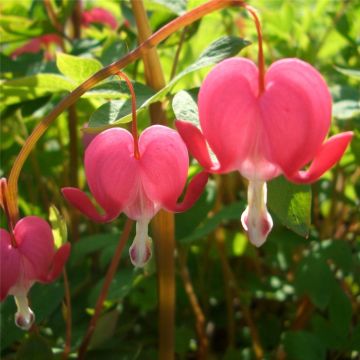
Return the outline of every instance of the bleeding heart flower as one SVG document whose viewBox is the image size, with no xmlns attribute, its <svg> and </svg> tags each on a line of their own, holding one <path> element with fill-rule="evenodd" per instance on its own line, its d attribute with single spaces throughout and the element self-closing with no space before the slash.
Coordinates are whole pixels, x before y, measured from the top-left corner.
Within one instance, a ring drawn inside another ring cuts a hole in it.
<svg viewBox="0 0 360 360">
<path fill-rule="evenodd" d="M 108 222 L 114 220 L 122 211 L 130 218 L 137 221 L 135 238 L 130 249 L 130 256 L 134 265 L 140 267 L 144 266 L 151 256 L 151 243 L 148 233 L 148 225 L 152 217 L 162 208 L 171 211 L 183 211 L 190 207 L 199 197 L 207 181 L 207 173 L 199 173 L 189 185 L 187 193 L 182 203 L 178 204 L 176 202 L 183 190 L 186 183 L 189 163 L 188 153 L 185 145 L 177 132 L 169 128 L 159 125 L 155 125 L 146 129 L 140 137 L 138 145 L 138 156 L 134 146 L 134 138 L 130 132 L 121 128 L 115 128 L 104 131 L 95 137 L 87 147 L 85 153 L 85 168 L 86 176 L 90 190 L 97 202 L 103 208 L 104 213 L 100 214 L 85 193 L 75 188 L 64 188 L 62 192 L 66 199 L 92 220 L 99 222 Z"/>
<path fill-rule="evenodd" d="M 4 300 L 8 295 L 13 295 L 18 309 L 15 315 L 15 322 L 17 326 L 25 330 L 29 329 L 33 323 L 35 318 L 34 314 L 29 307 L 27 296 L 28 291 L 34 282 L 48 283 L 54 281 L 60 274 L 69 255 L 70 249 L 70 244 L 65 244 L 56 251 L 54 247 L 54 241 L 51 228 L 49 224 L 41 218 L 34 216 L 28 216 L 17 222 L 12 233 L 0 228 L 0 274 L 1 278 L 0 291 L 0 301 Z"/>
<path fill-rule="evenodd" d="M 266 181 L 283 174 L 289 180 L 296 183 L 310 183 L 315 181 L 341 158 L 352 137 L 352 131 L 335 135 L 324 142 L 330 126 L 331 116 L 331 97 L 325 82 L 317 70 L 307 63 L 297 59 L 285 59 L 275 62 L 266 73 L 262 89 L 259 85 L 259 74 L 257 66 L 251 61 L 243 58 L 232 58 L 219 63 L 208 75 L 201 87 L 199 94 L 199 112 L 201 131 L 192 124 L 182 121 L 177 121 L 176 126 L 191 153 L 208 172 L 215 173 L 226 173 L 236 170 L 249 180 L 248 195 L 248 206 L 242 215 L 241 220 L 244 228 L 248 233 L 250 241 L 257 246 L 263 245 L 273 225 L 271 217 L 266 208 Z M 217 162 L 213 162 L 208 151 L 208 145 L 217 157 Z M 311 161 L 313 162 L 306 171 L 299 170 Z"/>
<path fill-rule="evenodd" d="M 129 252 L 132 263 L 138 267 L 144 266 L 151 256 L 151 240 L 148 235 L 148 225 L 152 217 L 162 208 L 172 212 L 184 211 L 193 205 L 200 195 L 207 182 L 208 174 L 203 172 L 194 177 L 188 187 L 187 192 L 182 202 L 178 204 L 177 199 L 181 194 L 186 183 L 189 163 L 187 148 L 177 132 L 167 127 L 159 125 L 151 126 L 144 131 L 138 140 L 137 129 L 135 93 L 130 79 L 123 72 L 117 72 L 118 76 L 126 81 L 131 94 L 132 104 L 132 133 L 124 129 L 116 128 L 106 130 L 88 141 L 85 153 L 85 171 L 89 187 L 95 199 L 105 212 L 100 214 L 85 193 L 75 188 L 67 188 L 61 189 L 65 198 L 87 216 L 97 222 L 108 222 L 114 219 L 122 212 L 132 219 L 137 221 L 135 238 Z"/>
<path fill-rule="evenodd" d="M 109 25 L 111 28 L 115 30 L 118 26 L 117 20 L 116 19 L 111 12 L 108 11 L 102 8 L 93 8 L 90 10 L 84 11 L 82 14 L 82 25 L 84 26 L 88 26 L 92 23 L 97 23 Z"/>
<path fill-rule="evenodd" d="M 60 46 L 62 42 L 61 37 L 56 34 L 47 34 L 35 38 L 27 42 L 22 46 L 13 51 L 11 55 L 12 58 L 16 58 L 21 55 L 28 53 L 37 53 L 44 49 L 45 51 L 45 58 L 48 60 L 52 58 L 52 54 L 50 52 L 50 46 L 53 44 Z"/>
</svg>

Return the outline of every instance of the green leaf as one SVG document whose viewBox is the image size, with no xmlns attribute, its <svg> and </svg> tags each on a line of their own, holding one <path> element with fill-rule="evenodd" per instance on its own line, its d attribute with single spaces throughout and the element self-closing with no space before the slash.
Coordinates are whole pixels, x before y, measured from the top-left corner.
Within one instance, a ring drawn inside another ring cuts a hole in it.
<svg viewBox="0 0 360 360">
<path fill-rule="evenodd" d="M 82 261 L 86 256 L 90 254 L 98 251 L 103 250 L 110 246 L 116 246 L 118 242 L 120 234 L 98 234 L 94 235 L 83 237 L 77 242 L 72 245 L 71 260 L 74 263 Z"/>
<path fill-rule="evenodd" d="M 310 333 L 303 331 L 297 332 L 288 332 L 285 334 L 284 345 L 287 356 L 288 359 L 295 360 L 326 360 L 326 350 L 324 346 L 317 337 Z"/>
<path fill-rule="evenodd" d="M 94 59 L 74 56 L 63 53 L 57 53 L 56 64 L 61 73 L 78 84 L 84 81 L 103 67 L 100 62 Z"/>
<path fill-rule="evenodd" d="M 360 80 L 360 70 L 358 69 L 352 69 L 339 67 L 335 66 L 335 69 L 339 72 L 349 77 Z"/>
<path fill-rule="evenodd" d="M 308 236 L 311 223 L 311 187 L 308 185 L 296 185 L 286 181 L 283 177 L 279 177 L 268 183 L 268 201 L 269 207 L 285 226 L 302 236 Z"/>
<path fill-rule="evenodd" d="M 302 259 L 297 268 L 295 276 L 295 288 L 298 295 L 307 294 L 315 305 L 322 310 L 326 308 L 328 305 L 334 289 L 336 285 L 336 281 L 329 267 L 326 262 L 326 259 L 316 253 L 314 253 Z"/>
<path fill-rule="evenodd" d="M 28 100 L 36 99 L 45 95 L 66 91 L 72 91 L 75 85 L 62 76 L 57 74 L 43 73 L 44 74 L 33 75 L 2 82 L 1 87 L 1 99 L 8 105 Z"/>
<path fill-rule="evenodd" d="M 175 114 L 175 119 L 182 120 L 190 122 L 195 125 L 199 125 L 199 116 L 197 102 L 197 96 L 193 90 L 193 92 L 185 91 L 184 90 L 175 94 L 175 95 L 172 101 L 172 107 Z"/>
<path fill-rule="evenodd" d="M 348 120 L 360 115 L 360 101 L 358 100 L 346 99 L 348 100 L 343 100 L 335 102 L 333 105 L 333 116 L 340 120 Z"/>
<path fill-rule="evenodd" d="M 119 316 L 119 312 L 118 308 L 108 312 L 102 315 L 99 319 L 97 323 L 92 337 L 89 346 L 92 349 L 97 348 L 107 341 L 114 335 Z"/>
<path fill-rule="evenodd" d="M 222 222 L 236 219 L 240 220 L 241 214 L 245 207 L 244 203 L 240 202 L 237 202 L 223 208 L 217 213 L 213 216 L 207 219 L 197 228 L 189 235 L 179 239 L 180 242 L 186 244 L 202 238 L 204 237 L 216 229 Z"/>
<path fill-rule="evenodd" d="M 345 342 L 350 331 L 350 328 L 352 316 L 352 307 L 351 302 L 348 296 L 344 292 L 338 283 L 333 292 L 329 305 L 329 317 L 333 328 L 336 332 L 337 337 Z"/>
<path fill-rule="evenodd" d="M 216 196 L 216 189 L 217 191 L 216 182 L 209 180 L 204 192 L 194 206 L 187 211 L 182 213 L 176 214 L 175 219 L 175 229 L 176 239 L 181 239 L 185 238 L 195 230 L 199 225 L 206 217 L 209 211 L 214 207 Z"/>
<path fill-rule="evenodd" d="M 343 272 L 348 273 L 352 271 L 353 267 L 353 263 L 351 246 L 347 241 L 341 240 L 327 240 L 321 242 L 319 252 L 323 257 L 329 260 L 330 259 L 335 263 L 336 267 L 340 268 Z"/>
<path fill-rule="evenodd" d="M 178 15 L 182 15 L 185 11 L 186 12 L 187 5 L 187 1 L 185 0 L 153 0 L 153 2 L 160 4 L 167 8 L 174 13 Z"/>
<path fill-rule="evenodd" d="M 38 334 L 32 333 L 28 339 L 21 345 L 16 355 L 16 360 L 51 360 L 55 358 L 53 354 L 50 346 L 46 340 Z"/>
<path fill-rule="evenodd" d="M 127 98 L 128 99 L 113 100 L 106 103 L 99 107 L 91 116 L 89 120 L 89 127 L 95 127 L 92 125 L 96 124 L 96 127 L 106 127 L 115 123 L 119 123 L 118 119 L 121 118 L 123 122 L 128 122 L 132 120 L 131 107 L 131 99 Z M 122 88 L 122 84 L 117 81 L 110 81 L 112 82 L 105 83 L 92 89 L 84 95 L 85 97 L 100 96 L 108 98 L 118 98 L 122 96 L 131 96 L 128 88 Z M 155 92 L 147 86 L 139 83 L 133 83 L 134 90 L 136 95 L 136 102 L 139 109 Z"/>
<path fill-rule="evenodd" d="M 251 43 L 247 41 L 233 36 L 227 36 L 219 39 L 212 43 L 200 56 L 197 61 L 181 72 L 170 81 L 165 87 L 142 103 L 137 109 L 138 113 L 145 110 L 152 103 L 162 100 L 183 77 L 202 68 L 215 64 L 225 59 L 235 55 L 242 49 Z M 108 107 L 108 112 L 104 111 L 101 116 L 92 117 L 89 122 L 89 127 L 100 128 L 96 130 L 102 129 L 122 123 L 131 121 L 131 115 L 130 111 L 124 116 L 122 111 L 118 110 L 118 118 L 114 120 L 114 107 Z M 137 104 L 141 102 L 137 100 Z"/>
<path fill-rule="evenodd" d="M 53 205 L 51 205 L 49 209 L 49 219 L 51 226 L 54 239 L 55 245 L 56 248 L 60 248 L 61 246 L 67 242 L 67 236 L 68 236 L 66 223 L 64 219 L 57 208 Z"/>
<path fill-rule="evenodd" d="M 126 297 L 129 293 L 134 284 L 134 281 L 137 275 L 135 269 L 127 267 L 129 268 L 124 268 L 119 271 L 113 279 L 108 293 L 107 300 L 110 301 L 119 301 Z M 104 281 L 102 279 L 94 286 L 90 294 L 88 303 L 89 302 L 90 306 L 94 306 L 99 295 Z"/>
</svg>

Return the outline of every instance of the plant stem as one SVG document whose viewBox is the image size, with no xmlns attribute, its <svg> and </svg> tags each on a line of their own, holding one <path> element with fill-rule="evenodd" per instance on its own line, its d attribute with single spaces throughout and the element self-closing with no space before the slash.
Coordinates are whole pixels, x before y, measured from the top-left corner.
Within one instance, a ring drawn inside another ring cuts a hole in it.
<svg viewBox="0 0 360 360">
<path fill-rule="evenodd" d="M 85 81 L 76 88 L 59 103 L 54 108 L 35 128 L 28 138 L 15 161 L 10 173 L 8 182 L 9 190 L 9 210 L 13 219 L 18 219 L 17 195 L 18 191 L 17 184 L 20 172 L 29 154 L 36 144 L 38 140 L 44 133 L 47 129 L 60 114 L 79 99 L 83 94 L 101 81 L 112 75 L 133 61 L 138 59 L 152 48 L 156 46 L 174 32 L 188 25 L 210 13 L 230 6 L 244 6 L 243 0 L 212 0 L 195 8 L 165 25 L 135 49 L 117 61 L 100 70 Z"/>
<path fill-rule="evenodd" d="M 64 287 L 65 291 L 66 309 L 66 338 L 63 355 L 63 360 L 69 359 L 68 358 L 69 354 L 71 350 L 71 345 L 72 323 L 72 312 L 71 301 L 70 288 L 67 273 L 65 269 L 63 271 Z"/>
<path fill-rule="evenodd" d="M 178 252 L 178 258 L 180 270 L 180 274 L 184 285 L 185 290 L 187 295 L 193 312 L 195 317 L 195 326 L 198 338 L 199 346 L 197 357 L 198 360 L 203 360 L 207 359 L 208 349 L 208 340 L 205 329 L 206 321 L 204 314 L 200 305 L 192 284 L 190 276 L 189 271 L 186 264 L 186 252 L 178 246 L 177 248 Z"/>
<path fill-rule="evenodd" d="M 121 79 L 125 80 L 129 89 L 131 95 L 132 111 L 132 134 L 134 142 L 134 156 L 136 159 L 140 159 L 140 154 L 138 142 L 138 131 L 137 124 L 136 103 L 136 97 L 134 89 L 132 84 L 130 80 L 126 75 L 125 73 L 119 71 L 117 74 L 120 78 Z"/>
<path fill-rule="evenodd" d="M 174 215 L 161 210 L 155 217 L 152 223 L 152 227 L 156 252 L 158 291 L 159 341 L 159 360 L 170 360 L 174 359 L 175 308 L 175 262 L 174 258 L 175 246 L 175 226 Z M 165 80 L 160 61 L 156 48 L 153 48 L 142 56 L 144 62 L 146 83 L 155 90 L 159 90 L 166 85 Z M 130 0 L 138 29 L 139 42 L 143 42 L 152 37 L 152 33 L 144 5 L 143 0 Z M 150 105 L 150 116 L 152 124 L 167 124 L 166 114 L 163 110 L 161 102 Z"/>
<path fill-rule="evenodd" d="M 175 55 L 171 71 L 170 79 L 173 79 L 176 73 L 178 62 L 180 54 L 185 38 L 187 31 L 188 28 L 186 26 L 182 31 Z"/>
<path fill-rule="evenodd" d="M 258 38 L 258 57 L 259 79 L 259 97 L 265 90 L 265 64 L 263 50 L 263 43 L 261 25 L 258 17 L 257 12 L 253 7 L 246 4 L 244 4 L 244 8 L 250 13 L 254 20 L 257 32 Z"/>
<path fill-rule="evenodd" d="M 161 210 L 152 222 L 152 231 L 156 246 L 156 256 L 158 283 L 159 339 L 159 360 L 170 360 L 174 359 L 174 336 L 175 314 L 175 277 L 174 254 L 175 245 L 174 228 L 174 215 Z"/>
<path fill-rule="evenodd" d="M 116 249 L 110 265 L 106 274 L 102 288 L 96 303 L 95 310 L 88 327 L 85 335 L 79 349 L 78 354 L 78 359 L 81 360 L 85 358 L 86 351 L 91 339 L 102 310 L 103 304 L 106 298 L 112 281 L 115 274 L 120 261 L 122 252 L 129 237 L 131 229 L 132 229 L 133 221 L 129 219 L 127 219 L 117 247 Z"/>
<path fill-rule="evenodd" d="M 69 142 L 70 163 L 69 170 L 69 178 L 70 186 L 78 187 L 79 183 L 78 178 L 78 143 L 77 126 L 78 120 L 76 110 L 76 105 L 71 105 L 68 110 L 68 120 Z M 74 242 L 78 240 L 79 236 L 78 227 L 79 218 L 78 214 L 75 210 L 71 210 L 71 231 Z"/>
</svg>

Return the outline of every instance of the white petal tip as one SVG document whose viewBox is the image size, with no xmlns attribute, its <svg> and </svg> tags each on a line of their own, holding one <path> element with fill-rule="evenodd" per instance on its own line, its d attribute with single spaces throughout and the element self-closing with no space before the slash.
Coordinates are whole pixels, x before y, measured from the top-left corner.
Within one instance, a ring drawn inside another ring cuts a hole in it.
<svg viewBox="0 0 360 360">
<path fill-rule="evenodd" d="M 15 315 L 15 322 L 16 326 L 25 331 L 29 330 L 33 324 L 35 320 L 35 316 L 33 312 L 29 307 L 27 313 L 22 314 L 24 313 L 17 312 Z"/>
<path fill-rule="evenodd" d="M 152 249 L 151 251 L 152 243 L 151 238 L 147 238 L 149 239 L 144 243 L 138 243 L 134 242 L 131 246 L 129 250 L 129 253 L 131 261 L 134 266 L 139 268 L 143 268 L 148 262 L 151 258 L 152 254 Z"/>
</svg>

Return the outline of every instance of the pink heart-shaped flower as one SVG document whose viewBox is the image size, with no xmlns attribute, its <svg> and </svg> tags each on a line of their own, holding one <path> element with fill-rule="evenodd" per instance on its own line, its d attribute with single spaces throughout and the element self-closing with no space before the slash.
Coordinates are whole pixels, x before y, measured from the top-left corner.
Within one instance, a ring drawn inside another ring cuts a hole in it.
<svg viewBox="0 0 360 360">
<path fill-rule="evenodd" d="M 150 243 L 147 231 L 149 220 L 162 208 L 171 211 L 182 211 L 189 207 L 196 201 L 207 181 L 207 175 L 203 173 L 198 175 L 189 186 L 187 194 L 181 204 L 176 203 L 183 190 L 186 183 L 189 162 L 187 148 L 177 132 L 169 128 L 159 125 L 155 125 L 146 129 L 139 138 L 140 159 L 134 157 L 134 138 L 127 130 L 119 128 L 109 129 L 96 136 L 87 147 L 85 153 L 85 171 L 90 190 L 97 202 L 105 212 L 101 215 L 85 194 L 77 188 L 66 188 L 62 190 L 65 198 L 86 215 L 95 221 L 106 222 L 113 220 L 123 211 L 130 219 L 138 221 L 134 246 L 130 250 L 131 259 L 138 266 L 143 266 L 149 258 L 151 253 L 149 249 Z"/>
<path fill-rule="evenodd" d="M 232 58 L 219 63 L 208 75 L 201 87 L 199 94 L 199 115 L 202 132 L 191 124 L 177 120 L 176 125 L 189 150 L 207 171 L 215 173 L 224 173 L 237 170 L 251 182 L 249 190 L 249 205 L 242 217 L 244 228 L 248 231 L 251 242 L 259 246 L 264 242 L 272 226 L 272 220 L 266 208 L 266 181 L 283 174 L 291 181 L 301 183 L 314 182 L 340 159 L 352 137 L 352 132 L 339 134 L 324 142 L 330 126 L 331 116 L 331 97 L 325 82 L 319 73 L 310 65 L 298 59 L 283 59 L 272 64 L 265 76 L 265 90 L 259 94 L 258 69 L 252 61 L 241 58 Z M 218 159 L 214 163 L 208 153 L 208 144 Z M 306 172 L 299 170 L 312 160 L 312 164 Z"/>
</svg>

